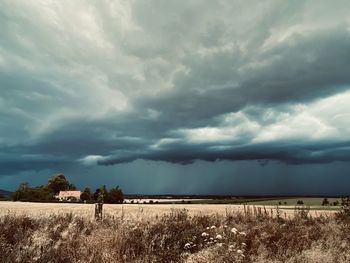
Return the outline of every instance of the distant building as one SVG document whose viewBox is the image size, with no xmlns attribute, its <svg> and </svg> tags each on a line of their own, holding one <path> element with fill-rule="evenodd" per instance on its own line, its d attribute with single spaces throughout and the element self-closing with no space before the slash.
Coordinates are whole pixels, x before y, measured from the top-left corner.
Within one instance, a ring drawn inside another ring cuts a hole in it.
<svg viewBox="0 0 350 263">
<path fill-rule="evenodd" d="M 60 201 L 80 201 L 80 199 L 81 191 L 60 191 L 58 195 L 55 197 Z"/>
</svg>

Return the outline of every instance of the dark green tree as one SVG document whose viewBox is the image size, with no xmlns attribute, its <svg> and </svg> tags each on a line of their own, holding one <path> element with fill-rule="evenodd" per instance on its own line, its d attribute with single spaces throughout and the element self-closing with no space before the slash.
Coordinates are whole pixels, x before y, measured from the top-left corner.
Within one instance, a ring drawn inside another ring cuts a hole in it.
<svg viewBox="0 0 350 263">
<path fill-rule="evenodd" d="M 95 192 L 92 197 L 93 197 L 93 200 L 97 202 L 99 198 L 100 194 L 100 190 L 101 192 L 100 188 L 97 188 Z"/>
<path fill-rule="evenodd" d="M 99 202 L 103 201 L 105 203 L 110 203 L 109 197 L 109 193 L 108 190 L 104 184 L 101 188 L 100 186 L 99 199 L 100 199 Z"/>
<path fill-rule="evenodd" d="M 105 185 L 102 186 L 96 189 L 95 194 L 94 192 L 93 197 L 94 201 L 98 202 L 101 203 L 99 202 L 107 203 L 108 201 L 108 191 Z"/>
<path fill-rule="evenodd" d="M 74 190 L 72 191 L 77 190 L 77 188 L 73 183 L 69 183 L 68 190 Z"/>
<path fill-rule="evenodd" d="M 118 185 L 117 187 L 113 188 L 109 191 L 108 198 L 109 198 L 108 202 L 114 204 L 123 203 L 124 199 L 124 196 L 122 190 L 121 190 Z"/>
<path fill-rule="evenodd" d="M 327 198 L 324 198 L 322 202 L 322 206 L 324 206 L 329 205 L 329 202 Z"/>
<path fill-rule="evenodd" d="M 69 190 L 70 186 L 70 184 L 69 182 L 64 175 L 65 174 L 59 174 L 52 176 L 49 180 L 47 186 L 49 190 L 55 194 L 57 194 L 61 191 L 64 191 Z"/>
<path fill-rule="evenodd" d="M 82 201 L 89 201 L 93 198 L 92 197 L 91 191 L 89 187 L 86 187 L 83 192 L 82 192 L 80 197 Z"/>
<path fill-rule="evenodd" d="M 19 201 L 24 200 L 28 198 L 28 191 L 30 188 L 28 183 L 26 182 L 22 183 L 21 183 L 18 188 L 13 195 L 13 200 L 15 201 Z"/>
<path fill-rule="evenodd" d="M 305 203 L 301 200 L 298 200 L 297 203 L 299 205 L 303 205 Z"/>
<path fill-rule="evenodd" d="M 43 185 L 35 187 L 29 187 L 28 183 L 21 183 L 15 193 L 13 195 L 13 200 L 16 201 L 47 201 L 55 199 L 52 193 L 49 189 L 48 189 L 46 185 Z"/>
</svg>

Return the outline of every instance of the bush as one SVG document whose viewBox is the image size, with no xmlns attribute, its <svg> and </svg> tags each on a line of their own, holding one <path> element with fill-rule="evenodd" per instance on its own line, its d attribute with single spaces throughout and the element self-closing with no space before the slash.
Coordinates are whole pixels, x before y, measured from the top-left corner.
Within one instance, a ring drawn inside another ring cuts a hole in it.
<svg viewBox="0 0 350 263">
<path fill-rule="evenodd" d="M 336 214 L 337 218 L 341 220 L 348 221 L 350 222 L 350 197 L 342 197 L 341 200 L 341 207 L 340 211 Z"/>
<path fill-rule="evenodd" d="M 327 198 L 324 198 L 322 202 L 322 206 L 324 206 L 329 205 L 329 202 Z"/>
</svg>

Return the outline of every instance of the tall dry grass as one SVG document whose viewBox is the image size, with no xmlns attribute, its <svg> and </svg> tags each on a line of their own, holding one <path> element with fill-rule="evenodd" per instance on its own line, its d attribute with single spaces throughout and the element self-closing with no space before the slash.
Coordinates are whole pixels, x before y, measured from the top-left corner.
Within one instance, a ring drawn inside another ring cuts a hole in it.
<svg viewBox="0 0 350 263">
<path fill-rule="evenodd" d="M 253 213 L 249 211 L 242 213 L 228 213 L 224 215 L 190 215 L 184 210 L 175 210 L 170 213 L 152 219 L 129 219 L 127 215 L 115 217 L 109 216 L 98 222 L 70 214 L 34 218 L 23 215 L 4 215 L 0 217 L 0 262 L 181 262 L 312 262 L 350 262 L 350 225 L 347 219 L 330 216 L 310 217 L 306 211 L 297 210 L 293 218 L 285 218 L 281 216 L 272 216 L 268 213 Z"/>
</svg>

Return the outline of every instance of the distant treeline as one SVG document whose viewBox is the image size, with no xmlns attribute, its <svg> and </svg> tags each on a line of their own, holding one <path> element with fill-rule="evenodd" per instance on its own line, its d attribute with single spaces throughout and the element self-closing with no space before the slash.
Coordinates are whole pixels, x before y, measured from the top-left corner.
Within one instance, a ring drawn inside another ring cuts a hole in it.
<svg viewBox="0 0 350 263">
<path fill-rule="evenodd" d="M 20 184 L 17 190 L 13 193 L 12 197 L 13 201 L 21 201 L 44 202 L 52 202 L 57 201 L 56 197 L 60 191 L 72 191 L 77 190 L 74 184 L 70 183 L 62 173 L 53 176 L 49 179 L 47 184 L 33 187 L 30 187 L 27 182 Z M 116 203 L 123 203 L 124 197 L 122 190 L 118 186 L 109 190 L 104 186 L 100 186 L 93 194 L 90 188 L 86 187 L 82 192 L 79 200 L 75 200 L 73 201 L 93 202 Z"/>
</svg>

